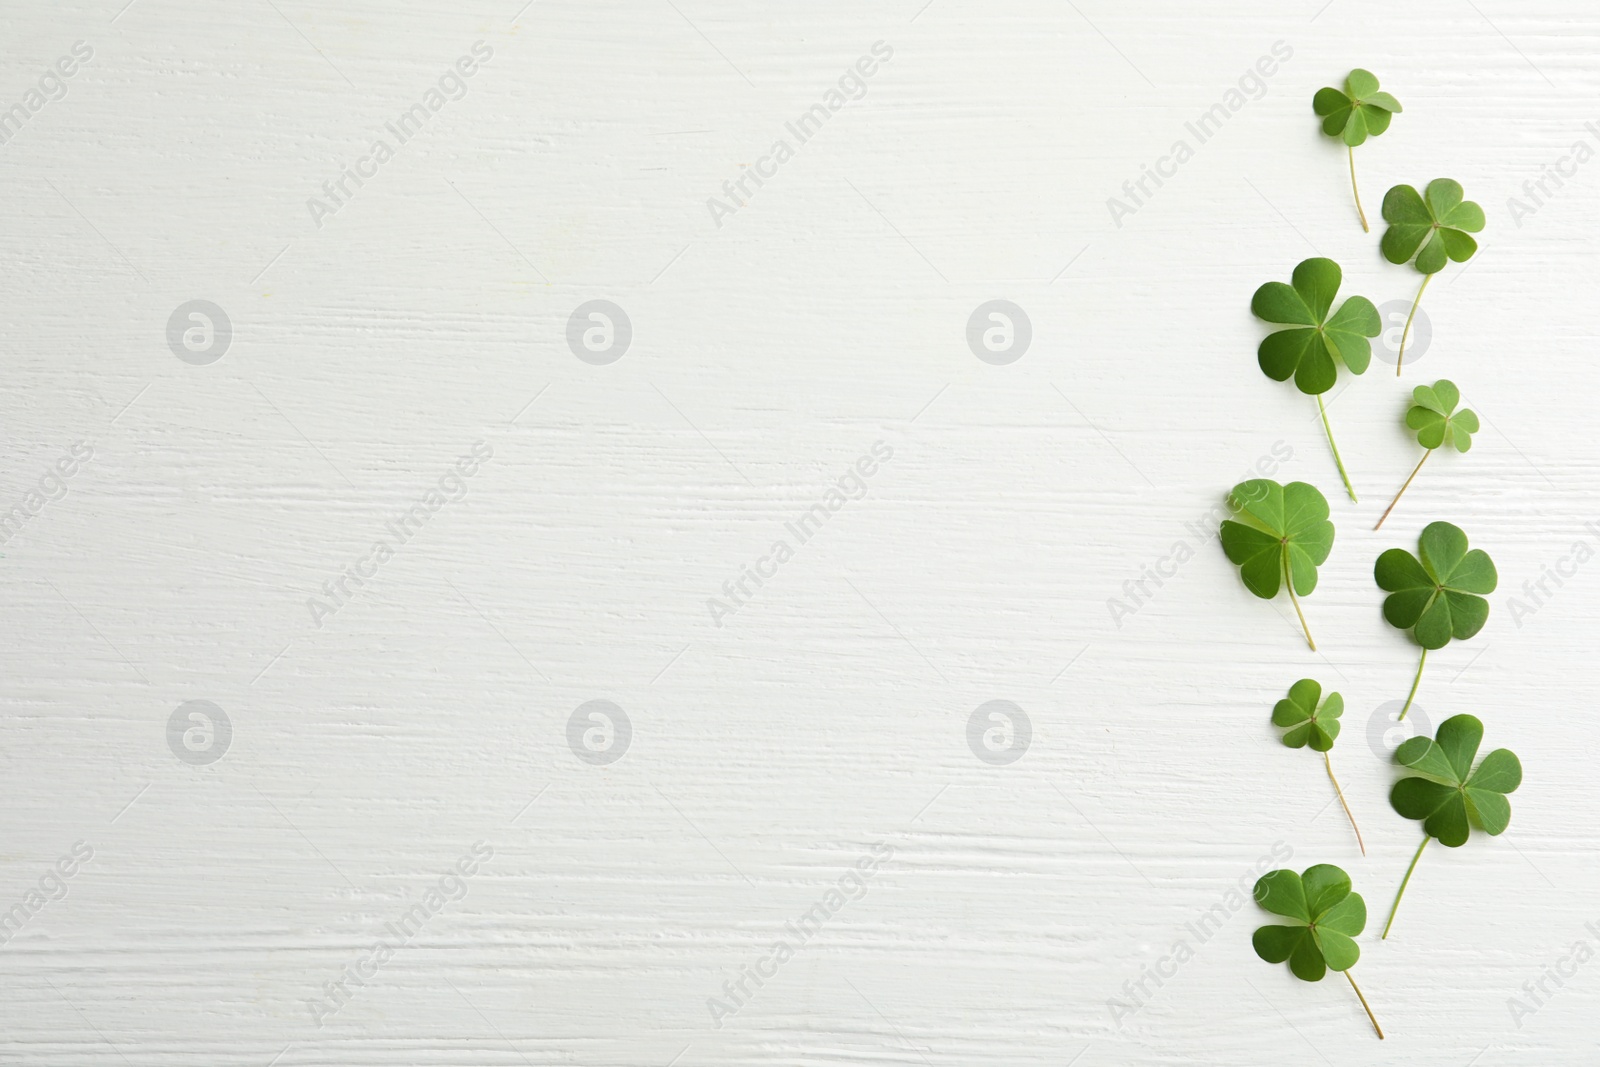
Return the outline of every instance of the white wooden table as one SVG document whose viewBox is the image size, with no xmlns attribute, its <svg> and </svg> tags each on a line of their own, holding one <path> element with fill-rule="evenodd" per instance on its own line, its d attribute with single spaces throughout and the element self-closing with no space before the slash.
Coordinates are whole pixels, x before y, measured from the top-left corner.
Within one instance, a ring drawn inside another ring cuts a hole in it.
<svg viewBox="0 0 1600 1067">
<path fill-rule="evenodd" d="M 1600 472 L 1594 454 L 1596 240 L 1600 141 L 1600 13 L 1575 0 L 1187 4 L 564 2 L 17 0 L 0 7 L 0 263 L 4 263 L 4 611 L 0 761 L 0 1061 L 23 1064 L 390 1065 L 1206 1064 L 1589 1065 L 1597 1060 L 1595 711 Z M 1356 157 L 1370 216 L 1391 184 L 1454 176 L 1490 216 L 1479 257 L 1438 277 L 1423 303 L 1431 335 L 1398 382 L 1381 359 L 1329 408 L 1361 504 L 1343 498 L 1312 400 L 1258 372 L 1250 292 L 1314 254 L 1343 264 L 1346 292 L 1407 306 L 1418 275 L 1386 263 L 1355 221 L 1342 148 L 1319 135 L 1310 97 L 1356 65 L 1376 71 L 1406 110 Z M 1371 561 L 1436 518 L 1456 522 L 1495 557 L 1502 580 L 1483 634 L 1430 656 L 1418 719 L 1471 711 L 1527 768 L 1506 835 L 1426 852 L 1388 942 L 1376 937 L 1419 831 L 1388 808 L 1387 716 L 1410 682 L 1415 648 L 1381 621 Z M 1216 504 L 1258 465 L 1326 492 L 1339 537 L 1306 610 L 1323 654 L 1308 653 L 1287 602 L 1251 598 L 1214 541 Z M 1372 912 L 1356 973 L 1389 1037 L 1380 1045 L 1341 979 L 1310 986 L 1254 957 L 1249 934 L 1269 917 L 1229 894 L 1269 866 L 1343 865 Z M 1486 423 L 1472 452 L 1430 462 L 1382 532 L 1369 528 L 1418 455 L 1401 422 L 1410 386 L 1449 376 Z M 1333 759 L 1369 845 L 1361 857 L 1314 754 L 1279 746 L 1266 718 L 1291 681 L 1310 676 L 1343 693 L 1348 708 Z M 981 338 L 991 300 L 1022 309 L 1024 336 Z M 1203 143 L 1189 128 L 1222 104 Z"/>
</svg>

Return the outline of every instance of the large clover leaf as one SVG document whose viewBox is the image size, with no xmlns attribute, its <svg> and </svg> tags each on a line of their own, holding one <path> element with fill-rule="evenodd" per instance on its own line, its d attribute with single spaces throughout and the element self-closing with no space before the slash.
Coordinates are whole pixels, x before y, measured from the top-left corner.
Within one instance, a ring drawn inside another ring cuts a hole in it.
<svg viewBox="0 0 1600 1067">
<path fill-rule="evenodd" d="M 1441 271 L 1448 261 L 1464 262 L 1476 252 L 1478 246 L 1471 234 L 1482 230 L 1486 221 L 1484 212 L 1477 203 L 1465 200 L 1463 187 L 1455 180 L 1440 178 L 1429 182 L 1424 196 L 1410 185 L 1396 185 L 1387 192 L 1382 207 L 1383 217 L 1390 225 L 1380 243 L 1383 255 L 1392 263 L 1403 264 L 1415 258 L 1414 266 L 1419 272 L 1430 275 Z"/>
<path fill-rule="evenodd" d="M 1286 731 L 1281 738 L 1283 744 L 1292 748 L 1309 747 L 1323 756 L 1328 776 L 1357 836 L 1361 851 L 1365 854 L 1364 841 L 1332 768 L 1329 753 L 1340 731 L 1340 717 L 1344 709 L 1344 700 L 1338 692 L 1330 692 L 1323 701 L 1321 684 L 1312 679 L 1301 679 L 1291 686 L 1285 699 L 1279 700 L 1273 708 L 1272 723 Z"/>
<path fill-rule="evenodd" d="M 1402 549 L 1389 549 L 1379 556 L 1373 572 L 1378 585 L 1390 593 L 1383 605 L 1384 618 L 1395 628 L 1411 628 L 1417 643 L 1427 650 L 1443 648 L 1452 639 L 1465 640 L 1479 633 L 1487 618 L 1490 603 L 1483 597 L 1497 587 L 1497 572 L 1488 554 L 1480 549 L 1469 550 L 1467 534 L 1448 522 L 1434 522 L 1425 527 L 1419 538 L 1420 558 Z"/>
<path fill-rule="evenodd" d="M 1399 376 L 1412 321 L 1422 295 L 1433 275 L 1442 270 L 1448 261 L 1465 262 L 1477 251 L 1477 242 L 1469 234 L 1481 231 L 1485 224 L 1485 214 L 1478 204 L 1463 199 L 1463 189 L 1457 181 L 1441 178 L 1429 182 L 1425 196 L 1409 185 L 1398 185 L 1390 189 L 1383 200 L 1382 215 L 1390 225 L 1379 244 L 1383 254 L 1391 263 L 1403 264 L 1414 259 L 1414 267 L 1424 275 L 1402 333 L 1396 364 Z"/>
<path fill-rule="evenodd" d="M 1379 529 L 1432 452 L 1444 445 L 1453 445 L 1458 452 L 1466 452 L 1472 446 L 1471 435 L 1480 429 L 1478 417 L 1469 409 L 1456 410 L 1461 395 L 1453 382 L 1441 378 L 1432 387 L 1418 386 L 1413 391 L 1414 404 L 1408 409 L 1405 419 L 1407 426 L 1416 432 L 1417 441 L 1426 449 L 1414 468 L 1374 527 Z"/>
<path fill-rule="evenodd" d="M 1472 715 L 1458 714 L 1441 723 L 1433 740 L 1422 735 L 1405 741 L 1395 751 L 1395 760 L 1414 773 L 1394 784 L 1390 798 L 1393 809 L 1405 818 L 1422 821 L 1424 834 L 1403 880 L 1382 935 L 1386 939 L 1402 896 L 1428 841 L 1435 838 L 1451 849 L 1467 843 L 1474 825 L 1493 837 L 1505 832 L 1512 812 L 1506 794 L 1513 792 L 1522 784 L 1522 769 L 1519 758 L 1509 749 L 1495 749 L 1472 767 L 1483 736 L 1483 723 Z"/>
<path fill-rule="evenodd" d="M 1383 603 L 1383 617 L 1394 627 L 1410 630 L 1422 649 L 1414 683 L 1398 718 L 1403 719 L 1417 690 L 1428 651 L 1444 647 L 1453 639 L 1466 640 L 1480 632 L 1491 609 L 1485 596 L 1497 588 L 1497 573 L 1491 558 L 1482 549 L 1469 550 L 1467 534 L 1448 522 L 1434 522 L 1425 527 L 1419 538 L 1419 557 L 1398 548 L 1384 551 L 1375 562 L 1374 576 L 1379 587 L 1390 593 Z"/>
<path fill-rule="evenodd" d="M 1294 921 L 1291 925 L 1269 925 L 1258 928 L 1251 939 L 1258 956 L 1270 963 L 1289 962 L 1292 973 L 1304 981 L 1320 981 L 1328 970 L 1343 971 L 1356 964 L 1361 953 L 1353 938 L 1363 931 L 1367 917 L 1363 897 L 1353 892 L 1351 880 L 1343 870 L 1330 864 L 1318 864 L 1299 874 L 1287 869 L 1274 870 L 1261 877 L 1255 885 L 1255 899 L 1263 909 Z"/>
<path fill-rule="evenodd" d="M 1219 538 L 1228 560 L 1239 566 L 1241 577 L 1250 593 L 1264 599 L 1274 599 L 1282 585 L 1288 584 L 1290 596 L 1312 650 L 1316 650 L 1295 595 L 1308 595 L 1317 587 L 1318 567 L 1329 557 L 1335 533 L 1326 499 L 1316 488 L 1304 482 L 1292 482 L 1285 486 L 1267 479 L 1253 479 L 1235 486 L 1228 500 L 1238 519 L 1222 521 Z"/>
<path fill-rule="evenodd" d="M 1363 230 L 1369 231 L 1367 219 L 1361 205 L 1355 177 L 1353 147 L 1364 143 L 1368 136 L 1379 136 L 1389 127 L 1393 114 L 1403 110 L 1398 100 L 1388 93 L 1379 91 L 1379 80 L 1367 70 L 1355 69 L 1347 77 L 1344 91 L 1329 86 L 1320 90 L 1313 97 L 1313 111 L 1323 119 L 1322 130 L 1327 136 L 1340 138 L 1347 147 L 1353 192 Z"/>
<path fill-rule="evenodd" d="M 1337 381 L 1336 356 L 1355 374 L 1364 373 L 1371 360 L 1370 340 L 1382 331 L 1382 322 L 1372 302 L 1364 297 L 1352 295 L 1335 311 L 1331 311 L 1343 278 L 1340 265 L 1327 258 L 1309 258 L 1294 267 L 1291 284 L 1270 281 L 1257 288 L 1251 303 L 1253 313 L 1263 320 L 1288 327 L 1269 334 L 1258 347 L 1258 362 L 1265 375 L 1282 382 L 1293 376 L 1298 389 L 1311 396 L 1329 391 Z"/>
<path fill-rule="evenodd" d="M 1396 749 L 1395 760 L 1416 775 L 1399 780 L 1391 791 L 1391 804 L 1402 817 L 1423 821 L 1425 832 L 1450 848 L 1465 845 L 1473 825 L 1496 837 L 1509 825 L 1510 805 L 1505 795 L 1519 787 L 1523 773 L 1517 756 L 1508 749 L 1497 749 L 1486 756 L 1474 771 L 1472 764 L 1483 736 L 1483 723 L 1473 716 L 1461 713 L 1441 723 L 1434 740 L 1423 736 L 1410 738 Z"/>
<path fill-rule="evenodd" d="M 1307 258 L 1292 271 L 1292 284 L 1268 281 L 1256 290 L 1251 303 L 1253 313 L 1262 320 L 1287 327 L 1268 334 L 1258 346 L 1258 362 L 1265 375 L 1279 382 L 1293 377 L 1298 390 L 1315 397 L 1336 463 L 1351 500 L 1357 500 L 1334 440 L 1321 396 L 1336 384 L 1338 360 L 1356 374 L 1364 373 L 1371 360 L 1370 338 L 1381 333 L 1382 323 L 1374 305 L 1363 296 L 1350 296 L 1336 311 L 1332 308 L 1342 281 L 1342 271 L 1336 262 L 1325 258 Z"/>
<path fill-rule="evenodd" d="M 1364 930 L 1367 911 L 1362 897 L 1352 891 L 1351 879 L 1340 867 L 1319 863 L 1299 874 L 1287 869 L 1274 870 L 1261 877 L 1255 885 L 1255 899 L 1262 908 L 1292 921 L 1288 925 L 1264 925 L 1253 932 L 1252 945 L 1260 958 L 1272 964 L 1288 961 L 1291 972 L 1299 979 L 1310 982 L 1322 980 L 1328 970 L 1343 972 L 1355 991 L 1381 1039 L 1383 1033 L 1349 971 L 1360 958 L 1360 950 L 1354 939 Z"/>
</svg>

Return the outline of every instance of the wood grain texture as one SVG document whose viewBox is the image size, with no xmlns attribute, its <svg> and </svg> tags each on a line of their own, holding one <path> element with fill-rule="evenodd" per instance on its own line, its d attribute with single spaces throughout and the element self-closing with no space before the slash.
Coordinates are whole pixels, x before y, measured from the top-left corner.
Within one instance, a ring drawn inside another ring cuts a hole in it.
<svg viewBox="0 0 1600 1067">
<path fill-rule="evenodd" d="M 4 545 L 0 807 L 0 916 L 21 905 L 0 949 L 0 1062 L 24 1064 L 399 1065 L 1204 1064 L 1591 1065 L 1600 965 L 1581 963 L 1521 1018 L 1507 1005 L 1582 944 L 1600 951 L 1594 774 L 1598 562 L 1579 563 L 1526 615 L 1509 604 L 1583 542 L 1600 551 L 1600 469 L 1591 455 L 1600 160 L 1575 165 L 1534 204 L 1525 190 L 1583 142 L 1600 151 L 1600 14 L 1575 0 L 1188 4 L 945 0 L 773 7 L 706 0 L 500 3 L 74 0 L 0 7 L 0 110 L 22 101 L 27 119 L 0 147 L 4 460 L 0 509 L 40 501 Z M 1407 110 L 1357 157 L 1369 216 L 1391 184 L 1455 176 L 1490 215 L 1480 256 L 1430 286 L 1428 348 L 1348 382 L 1329 407 L 1361 504 L 1343 499 L 1312 400 L 1259 374 L 1248 294 L 1314 253 L 1343 263 L 1346 293 L 1409 302 L 1417 276 L 1385 263 L 1354 218 L 1343 151 L 1318 135 L 1309 98 L 1357 64 L 1377 72 Z M 1380 620 L 1371 560 L 1439 517 L 1462 525 L 1502 574 L 1485 633 L 1433 655 L 1417 701 L 1429 723 L 1469 710 L 1527 766 L 1507 835 L 1426 853 L 1389 941 L 1375 937 L 1418 835 L 1388 808 L 1383 709 L 1409 686 L 1414 650 Z M 1288 606 L 1249 597 L 1211 537 L 1221 494 L 1276 452 L 1277 477 L 1315 482 L 1331 499 L 1339 538 L 1306 611 L 1323 654 L 1308 654 Z M 1343 981 L 1306 985 L 1253 956 L 1254 905 L 1229 908 L 1229 891 L 1284 858 L 1346 866 L 1373 913 L 1356 973 L 1390 1039 L 1379 1045 Z M 1369 528 L 1417 458 L 1400 420 L 1411 385 L 1450 376 L 1486 424 L 1472 453 L 1431 461 L 1381 533 Z M 1309 675 L 1346 696 L 1334 761 L 1369 848 L 1362 858 L 1314 756 L 1275 744 L 1267 713 L 1292 680 Z M 720 226 L 708 207 L 881 40 L 894 54 Z M 1022 359 L 996 367 L 967 348 L 967 317 L 993 298 L 1024 307 L 1034 336 Z M 614 364 L 581 362 L 565 339 L 574 309 L 597 298 L 625 308 L 633 340 Z M 208 366 L 179 360 L 166 340 L 173 309 L 202 298 L 226 310 L 233 340 Z M 985 764 L 967 744 L 973 710 L 1002 699 L 1026 711 L 1032 738 L 1016 763 Z M 221 759 L 189 764 L 169 743 L 169 718 L 189 700 L 223 708 L 233 733 Z M 613 763 L 586 763 L 568 741 L 575 709 L 597 699 L 623 708 L 632 736 Z M 1204 145 L 1185 130 L 1279 43 L 1292 53 Z M 788 530 L 880 441 L 893 454 L 803 543 Z M 410 138 L 386 131 L 480 42 L 493 52 Z M 478 443 L 491 452 L 410 537 L 385 532 Z M 1186 137 L 1194 155 L 1119 221 L 1106 203 Z M 395 150 L 331 215 L 307 207 L 379 138 Z M 708 605 L 783 539 L 792 553 L 719 624 Z M 328 615 L 307 606 L 386 536 L 393 551 Z M 709 1004 L 783 940 L 795 951 L 729 1014 Z M 1186 558 L 1127 618 L 1108 607 L 1147 566 Z M 94 51 L 56 98 L 40 81 L 81 40 Z M 57 489 L 47 476 L 78 442 L 91 453 Z M 1183 940 L 1192 954 L 1158 985 L 1147 977 Z"/>
</svg>

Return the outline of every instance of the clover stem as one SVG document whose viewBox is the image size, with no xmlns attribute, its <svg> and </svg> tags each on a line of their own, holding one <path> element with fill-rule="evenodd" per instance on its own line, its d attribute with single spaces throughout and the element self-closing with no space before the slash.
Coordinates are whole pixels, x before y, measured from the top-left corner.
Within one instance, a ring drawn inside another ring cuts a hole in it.
<svg viewBox="0 0 1600 1067">
<path fill-rule="evenodd" d="M 1343 973 L 1351 985 L 1367 1014 L 1380 1040 L 1386 1038 L 1363 995 L 1350 973 L 1348 968 Z"/>
<path fill-rule="evenodd" d="M 1413 857 L 1412 861 L 1400 886 L 1382 935 L 1382 939 L 1386 939 L 1393 922 L 1398 906 L 1425 846 L 1431 838 L 1425 833 L 1422 841 Z"/>
<path fill-rule="evenodd" d="M 1413 684 L 1403 707 L 1397 717 L 1397 721 L 1402 721 L 1405 717 L 1413 700 L 1419 684 L 1426 658 L 1427 650 L 1424 646 L 1422 650 Z"/>
<path fill-rule="evenodd" d="M 1421 298 L 1433 274 L 1426 274 L 1415 298 L 1404 328 L 1397 356 L 1397 378 L 1401 373 L 1401 365 L 1412 322 Z"/>
<path fill-rule="evenodd" d="M 1355 202 L 1364 232 L 1370 232 L 1370 228 L 1359 198 L 1359 190 L 1357 186 L 1353 154 L 1353 147 L 1347 146 L 1350 171 Z"/>
<path fill-rule="evenodd" d="M 1413 470 L 1373 529 L 1376 530 L 1380 528 L 1413 480 L 1432 451 L 1428 448 Z"/>
<path fill-rule="evenodd" d="M 1321 417 L 1336 464 L 1349 496 L 1353 502 L 1358 502 L 1358 499 L 1347 474 L 1332 434 L 1322 397 L 1319 393 L 1316 397 Z"/>
<path fill-rule="evenodd" d="M 1364 844 L 1361 833 L 1332 769 L 1330 759 L 1327 752 L 1323 752 L 1327 773 L 1336 791 L 1338 797 L 1356 834 L 1362 854 L 1366 855 Z"/>
<path fill-rule="evenodd" d="M 1286 586 L 1295 609 L 1309 646 L 1313 653 L 1317 650 L 1294 590 L 1289 562 L 1288 547 L 1286 544 L 1283 549 L 1283 569 Z"/>
</svg>

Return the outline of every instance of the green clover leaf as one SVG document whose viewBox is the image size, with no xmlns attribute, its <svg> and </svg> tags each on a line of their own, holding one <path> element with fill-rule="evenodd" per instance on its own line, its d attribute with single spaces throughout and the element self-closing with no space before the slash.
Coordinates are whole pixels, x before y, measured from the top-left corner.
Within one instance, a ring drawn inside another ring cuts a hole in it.
<svg viewBox="0 0 1600 1067">
<path fill-rule="evenodd" d="M 1383 218 L 1390 224 L 1380 243 L 1382 254 L 1393 264 L 1403 264 L 1414 259 L 1414 268 L 1424 275 L 1403 332 L 1397 360 L 1397 377 L 1400 373 L 1406 341 L 1416 309 L 1431 277 L 1443 269 L 1448 261 L 1465 262 L 1476 252 L 1478 244 L 1470 234 L 1482 231 L 1486 215 L 1477 203 L 1464 200 L 1462 186 L 1453 180 L 1441 178 L 1429 182 L 1424 195 L 1409 185 L 1395 185 L 1385 196 L 1382 209 Z"/>
<path fill-rule="evenodd" d="M 1256 289 L 1251 302 L 1252 311 L 1259 319 L 1285 327 L 1268 334 L 1258 346 L 1258 364 L 1268 377 L 1281 382 L 1293 377 L 1297 389 L 1316 398 L 1340 474 L 1353 502 L 1356 497 L 1336 448 L 1321 396 L 1336 384 L 1338 361 L 1342 361 L 1355 375 L 1365 372 L 1371 359 L 1370 339 L 1382 332 L 1382 322 L 1374 305 L 1364 296 L 1350 296 L 1334 311 L 1334 302 L 1342 282 L 1342 269 L 1333 260 L 1318 257 L 1304 260 L 1292 271 L 1292 283 L 1268 282 Z"/>
<path fill-rule="evenodd" d="M 1379 80 L 1367 70 L 1355 69 L 1347 77 L 1344 91 L 1329 86 L 1320 90 L 1313 97 L 1313 110 L 1322 120 L 1322 130 L 1327 136 L 1340 138 L 1347 147 L 1353 192 L 1364 233 L 1370 230 L 1356 187 L 1353 147 L 1360 145 L 1370 136 L 1378 136 L 1387 130 L 1394 114 L 1403 110 L 1398 100 L 1388 93 L 1379 91 Z"/>
<path fill-rule="evenodd" d="M 1452 639 L 1465 640 L 1477 634 L 1486 622 L 1490 606 L 1484 595 L 1494 592 L 1498 579 L 1492 559 L 1482 549 L 1468 549 L 1468 537 L 1461 529 L 1447 522 L 1434 522 L 1425 527 L 1419 538 L 1419 557 L 1398 548 L 1384 551 L 1375 562 L 1374 577 L 1380 588 L 1390 593 L 1383 603 L 1383 618 L 1397 628 L 1410 630 L 1422 650 L 1412 688 L 1398 718 L 1403 719 L 1417 690 L 1428 651 L 1445 647 Z"/>
<path fill-rule="evenodd" d="M 1423 455 L 1374 527 L 1379 529 L 1433 451 L 1448 443 L 1464 454 L 1472 446 L 1471 435 L 1480 429 L 1479 419 L 1471 409 L 1456 410 L 1461 395 L 1452 381 L 1441 379 L 1432 386 L 1418 386 L 1413 391 L 1414 404 L 1408 409 L 1405 419 L 1407 426 L 1416 432 L 1417 442 L 1425 448 Z"/>
<path fill-rule="evenodd" d="M 1333 771 L 1328 754 L 1341 730 L 1339 719 L 1344 709 L 1344 700 L 1338 692 L 1330 692 L 1323 700 L 1321 684 L 1312 679 L 1301 679 L 1290 687 L 1287 698 L 1277 701 L 1272 714 L 1272 724 L 1286 730 L 1281 739 L 1284 745 L 1291 748 L 1309 747 L 1323 756 L 1327 773 L 1354 829 L 1363 854 L 1365 850 L 1360 832 Z"/>
<path fill-rule="evenodd" d="M 1458 714 L 1441 723 L 1433 740 L 1422 735 L 1405 741 L 1395 750 L 1395 761 L 1414 772 L 1396 783 L 1391 792 L 1391 805 L 1402 817 L 1421 821 L 1425 835 L 1412 860 L 1392 908 L 1383 936 L 1387 936 L 1403 893 L 1429 839 L 1437 839 L 1447 847 L 1456 848 L 1466 843 L 1474 826 L 1495 837 L 1506 831 L 1512 811 L 1506 795 L 1520 787 L 1523 772 L 1518 757 L 1508 749 L 1495 749 L 1472 767 L 1483 736 L 1483 723 L 1471 714 Z"/>
<path fill-rule="evenodd" d="M 1283 744 L 1292 748 L 1302 748 L 1308 745 L 1316 752 L 1325 753 L 1331 749 L 1340 729 L 1339 717 L 1343 714 L 1343 697 L 1338 692 L 1331 692 L 1324 703 L 1320 684 L 1313 679 L 1302 679 L 1292 685 L 1286 698 L 1278 701 L 1273 710 L 1272 721 L 1274 725 L 1287 730 L 1281 739 Z"/>
<path fill-rule="evenodd" d="M 1432 450 L 1449 443 L 1460 452 L 1467 452 L 1471 446 L 1471 435 L 1480 429 L 1479 418 L 1469 409 L 1456 410 L 1461 395 L 1452 381 L 1441 379 L 1433 387 L 1419 386 L 1413 390 L 1414 405 L 1407 411 L 1406 424 L 1416 432 L 1418 441 L 1425 449 Z"/>
<path fill-rule="evenodd" d="M 1254 891 L 1256 901 L 1263 909 L 1292 921 L 1288 925 L 1265 925 L 1256 929 L 1251 940 L 1258 957 L 1271 964 L 1288 962 L 1291 972 L 1299 979 L 1310 982 L 1320 981 L 1328 970 L 1343 972 L 1360 999 L 1380 1038 L 1383 1033 L 1349 971 L 1360 958 L 1360 950 L 1354 939 L 1364 930 L 1367 910 L 1362 897 L 1352 891 L 1351 879 L 1340 867 L 1319 863 L 1299 874 L 1287 869 L 1274 870 L 1259 878 Z"/>
<path fill-rule="evenodd" d="M 1308 595 L 1317 587 L 1317 569 L 1330 554 L 1335 532 L 1326 499 L 1313 485 L 1294 481 L 1285 486 L 1267 479 L 1253 479 L 1236 485 L 1227 501 L 1237 513 L 1237 520 L 1223 520 L 1220 529 L 1220 542 L 1229 561 L 1239 566 L 1241 577 L 1247 589 L 1261 599 L 1273 599 L 1285 583 L 1311 649 L 1316 650 L 1296 597 Z"/>
</svg>

